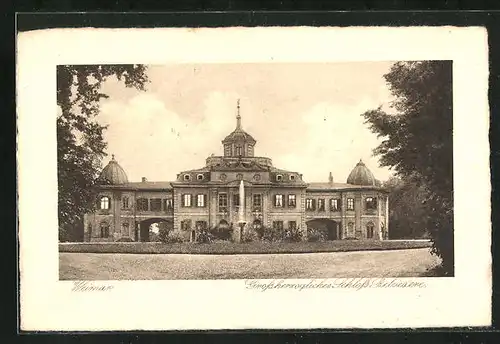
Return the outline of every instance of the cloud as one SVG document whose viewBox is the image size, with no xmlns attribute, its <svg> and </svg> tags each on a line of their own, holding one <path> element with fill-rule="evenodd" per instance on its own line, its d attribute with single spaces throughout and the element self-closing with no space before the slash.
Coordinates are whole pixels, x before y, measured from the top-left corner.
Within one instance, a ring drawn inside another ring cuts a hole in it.
<svg viewBox="0 0 500 344">
<path fill-rule="evenodd" d="M 360 114 L 387 102 L 389 93 L 382 77 L 390 64 L 362 64 L 269 64 L 152 66 L 149 70 L 151 82 L 147 92 L 127 89 L 115 81 L 106 82 L 102 89 L 111 97 L 102 103 L 100 121 L 110 126 L 104 136 L 109 145 L 108 152 L 114 154 L 127 173 L 130 180 L 140 180 L 142 175 L 151 180 L 173 180 L 180 171 L 203 167 L 207 156 L 223 154 L 221 140 L 235 128 L 236 101 L 241 98 L 242 127 L 257 140 L 256 155 L 273 158 L 274 166 L 303 173 L 307 181 L 326 181 L 330 170 L 338 182 L 343 182 L 361 157 L 378 178 L 385 179 L 389 173 L 387 169 L 378 167 L 378 160 L 370 155 L 379 142 L 375 135 L 369 131 Z"/>
</svg>

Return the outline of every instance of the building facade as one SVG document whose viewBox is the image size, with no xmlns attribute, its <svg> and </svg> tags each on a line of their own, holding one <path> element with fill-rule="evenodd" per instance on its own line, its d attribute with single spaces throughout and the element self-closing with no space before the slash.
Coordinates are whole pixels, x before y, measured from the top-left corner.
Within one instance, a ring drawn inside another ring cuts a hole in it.
<svg viewBox="0 0 500 344">
<path fill-rule="evenodd" d="M 334 183 L 331 172 L 327 182 L 321 183 L 307 183 L 298 172 L 285 170 L 274 167 L 270 158 L 255 156 L 256 139 L 242 129 L 238 105 L 237 127 L 222 141 L 224 156 L 209 156 L 202 168 L 179 172 L 176 180 L 165 182 L 151 182 L 143 178 L 141 182 L 129 182 L 126 173 L 114 157 L 103 170 L 97 181 L 96 189 L 97 195 L 95 211 L 85 215 L 85 241 L 102 242 L 122 240 L 133 241 L 149 241 L 150 224 L 164 222 L 187 241 L 195 241 L 201 230 L 217 227 L 232 227 L 235 240 L 241 239 L 240 230 L 247 231 L 264 226 L 281 230 L 296 229 L 303 232 L 303 238 L 307 238 L 308 229 L 321 229 L 329 240 L 354 239 L 383 240 L 388 238 L 388 223 L 389 203 L 387 191 L 381 188 L 371 172 L 361 160 L 348 176 L 346 183 Z"/>
</svg>

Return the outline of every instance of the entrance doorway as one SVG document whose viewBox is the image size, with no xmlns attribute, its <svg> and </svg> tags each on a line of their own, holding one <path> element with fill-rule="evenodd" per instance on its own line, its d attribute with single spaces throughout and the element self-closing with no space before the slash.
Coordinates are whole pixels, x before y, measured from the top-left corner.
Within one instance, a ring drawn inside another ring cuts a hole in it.
<svg viewBox="0 0 500 344">
<path fill-rule="evenodd" d="M 147 242 L 154 241 L 152 242 L 160 241 L 159 231 L 163 229 L 169 231 L 173 230 L 173 222 L 171 219 L 153 218 L 149 218 L 151 219 L 146 219 L 142 221 L 138 224 L 138 228 L 135 229 L 135 241 Z"/>
<path fill-rule="evenodd" d="M 338 240 L 342 239 L 342 234 L 340 229 L 340 225 L 338 222 L 328 219 L 315 219 L 305 222 L 309 231 L 315 231 L 320 233 L 324 240 L 332 241 L 333 240 Z"/>
</svg>

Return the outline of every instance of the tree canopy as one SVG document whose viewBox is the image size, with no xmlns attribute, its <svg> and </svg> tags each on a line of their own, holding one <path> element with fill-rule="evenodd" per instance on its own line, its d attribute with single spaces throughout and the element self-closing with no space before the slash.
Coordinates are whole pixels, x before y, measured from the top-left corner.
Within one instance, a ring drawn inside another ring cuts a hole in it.
<svg viewBox="0 0 500 344">
<path fill-rule="evenodd" d="M 396 62 L 384 77 L 395 100 L 391 104 L 392 113 L 388 113 L 380 107 L 366 112 L 362 114 L 373 132 L 383 139 L 382 143 L 374 150 L 374 154 L 380 156 L 380 163 L 393 169 L 402 180 L 414 182 L 425 191 L 425 197 L 422 201 L 425 209 L 423 220 L 431 233 L 433 242 L 433 252 L 442 257 L 444 270 L 448 273 L 453 273 L 453 143 L 452 98 L 452 61 L 419 61 L 417 62 Z"/>
<path fill-rule="evenodd" d="M 127 87 L 133 87 L 143 91 L 147 82 L 146 67 L 142 65 L 59 65 L 57 69 L 57 104 L 61 110 L 57 120 L 57 150 L 58 182 L 59 232 L 60 240 L 75 240 L 75 229 L 82 226 L 83 214 L 91 210 L 94 205 L 94 196 L 92 190 L 92 186 L 101 168 L 102 157 L 106 156 L 105 150 L 107 145 L 102 136 L 106 127 L 100 124 L 97 120 L 100 108 L 100 101 L 109 97 L 100 91 L 102 84 L 107 78 L 114 76 Z"/>
</svg>

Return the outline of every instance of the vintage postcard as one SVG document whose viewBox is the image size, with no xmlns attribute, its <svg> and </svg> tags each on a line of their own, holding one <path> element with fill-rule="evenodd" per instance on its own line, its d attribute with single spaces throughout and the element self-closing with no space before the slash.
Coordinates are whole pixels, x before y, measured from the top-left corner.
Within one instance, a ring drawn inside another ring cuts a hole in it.
<svg viewBox="0 0 500 344">
<path fill-rule="evenodd" d="M 488 69 L 487 31 L 479 27 L 337 28 L 333 27 L 235 28 L 186 29 L 55 29 L 19 33 L 17 49 L 19 217 L 21 330 L 32 331 L 106 331 L 121 330 L 379 328 L 486 326 L 491 324 L 491 288 Z"/>
</svg>

